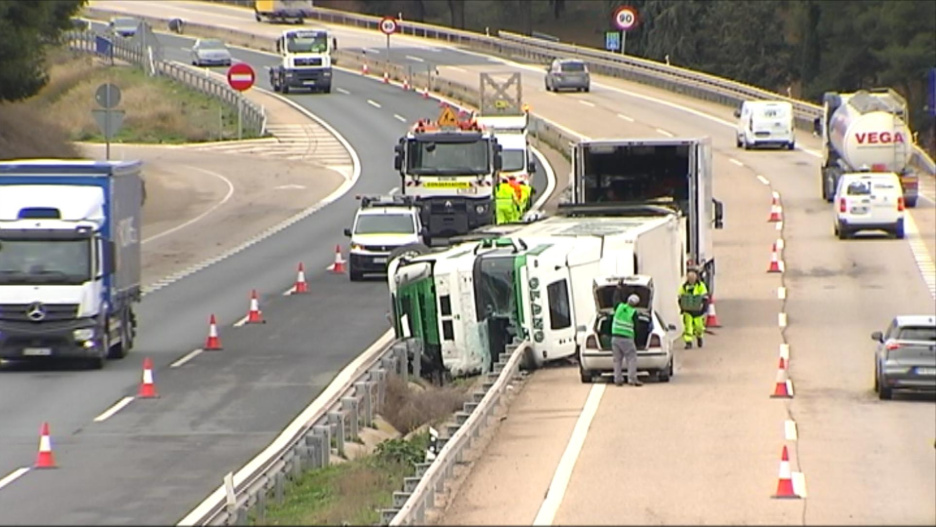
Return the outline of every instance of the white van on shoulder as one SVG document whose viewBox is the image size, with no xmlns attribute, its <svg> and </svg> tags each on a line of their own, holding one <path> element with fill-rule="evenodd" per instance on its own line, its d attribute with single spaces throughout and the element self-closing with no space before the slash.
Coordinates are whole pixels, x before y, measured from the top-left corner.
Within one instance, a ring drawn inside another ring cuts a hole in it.
<svg viewBox="0 0 936 527">
<path fill-rule="evenodd" d="M 795 147 L 793 107 L 791 103 L 780 101 L 744 101 L 734 114 L 738 119 L 736 137 L 736 146 L 740 148 L 749 149 L 761 146 L 778 146 L 792 151 Z"/>
<path fill-rule="evenodd" d="M 876 230 L 887 232 L 902 240 L 905 236 L 904 227 L 905 203 L 899 177 L 893 173 L 864 173 L 846 173 L 840 177 L 835 195 L 834 233 L 840 239 L 846 239 L 856 232 Z"/>
</svg>

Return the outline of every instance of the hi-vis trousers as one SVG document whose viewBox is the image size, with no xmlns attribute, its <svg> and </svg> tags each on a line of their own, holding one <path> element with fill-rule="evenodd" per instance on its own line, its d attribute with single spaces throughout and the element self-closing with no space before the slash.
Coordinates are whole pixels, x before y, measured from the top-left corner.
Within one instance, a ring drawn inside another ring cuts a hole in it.
<svg viewBox="0 0 936 527">
<path fill-rule="evenodd" d="M 694 340 L 703 336 L 705 331 L 705 315 L 698 316 L 694 316 L 688 313 L 682 313 L 682 319 L 684 328 L 683 335 L 683 341 L 690 343 L 694 341 Z"/>
</svg>

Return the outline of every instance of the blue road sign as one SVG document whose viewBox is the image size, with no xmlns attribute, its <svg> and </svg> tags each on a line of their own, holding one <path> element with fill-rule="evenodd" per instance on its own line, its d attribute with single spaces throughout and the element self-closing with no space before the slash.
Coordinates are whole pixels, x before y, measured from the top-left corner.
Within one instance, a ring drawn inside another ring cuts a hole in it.
<svg viewBox="0 0 936 527">
<path fill-rule="evenodd" d="M 605 49 L 608 51 L 620 51 L 621 47 L 621 31 L 605 31 Z"/>
<path fill-rule="evenodd" d="M 107 38 L 99 35 L 95 37 L 95 53 L 102 56 L 107 57 L 112 56 L 113 48 L 113 43 Z"/>
</svg>

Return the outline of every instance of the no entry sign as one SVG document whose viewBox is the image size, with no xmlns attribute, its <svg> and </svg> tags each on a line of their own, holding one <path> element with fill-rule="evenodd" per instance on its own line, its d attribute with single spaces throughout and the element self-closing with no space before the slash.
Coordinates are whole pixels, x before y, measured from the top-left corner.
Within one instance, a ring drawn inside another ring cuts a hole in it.
<svg viewBox="0 0 936 527">
<path fill-rule="evenodd" d="M 228 83 L 232 89 L 239 91 L 245 91 L 251 88 L 255 81 L 255 73 L 252 67 L 246 63 L 235 63 L 228 69 L 227 76 Z"/>
</svg>

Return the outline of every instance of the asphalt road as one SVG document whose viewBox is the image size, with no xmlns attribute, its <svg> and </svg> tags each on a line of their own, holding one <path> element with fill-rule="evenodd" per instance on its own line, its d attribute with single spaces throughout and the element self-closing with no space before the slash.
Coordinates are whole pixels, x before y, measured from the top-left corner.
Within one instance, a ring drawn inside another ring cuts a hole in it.
<svg viewBox="0 0 936 527">
<path fill-rule="evenodd" d="M 723 326 L 701 351 L 677 352 L 677 375 L 669 385 L 647 385 L 639 391 L 610 389 L 595 406 L 593 422 L 581 444 L 573 444 L 573 467 L 564 497 L 557 504 L 557 523 L 770 523 L 933 523 L 936 519 L 936 451 L 932 449 L 936 419 L 932 399 L 918 398 L 882 402 L 871 393 L 873 345 L 867 336 L 898 313 L 933 312 L 932 241 L 936 234 L 931 195 L 909 214 L 919 231 L 903 241 L 876 238 L 838 242 L 831 234 L 831 207 L 820 199 L 818 189 L 818 140 L 800 132 L 797 152 L 735 150 L 730 109 L 640 85 L 596 77 L 590 94 L 550 94 L 543 91 L 540 67 L 492 65 L 441 67 L 444 77 L 475 85 L 478 71 L 522 71 L 525 99 L 538 114 L 591 137 L 710 135 L 714 138 L 717 196 L 725 202 L 727 227 L 716 236 L 719 267 L 718 315 Z M 563 375 L 533 375 L 526 389 L 548 387 L 539 397 L 518 401 L 489 448 L 498 455 L 481 458 L 446 523 L 533 522 L 591 388 L 579 384 L 573 369 Z M 168 9 L 173 15 L 271 36 L 281 28 L 252 21 L 248 12 L 218 5 L 178 3 Z M 780 448 L 790 445 L 794 470 L 805 472 L 809 494 L 808 501 L 774 501 L 769 496 L 775 491 Z M 769 247 L 778 234 L 767 225 L 771 188 L 758 182 L 759 175 L 781 194 L 784 206 L 785 276 L 768 275 Z M 782 308 L 789 317 L 785 335 L 791 347 L 790 373 L 797 391 L 793 401 L 767 399 L 773 385 L 781 333 L 776 318 Z M 334 27 L 341 46 L 381 49 L 383 39 L 376 32 Z M 783 420 L 796 419 L 800 440 L 784 442 Z M 417 44 L 415 39 L 393 37 L 402 47 L 445 48 L 444 43 Z M 779 285 L 788 287 L 786 305 L 776 299 Z M 140 2 L 133 9 L 153 12 L 152 3 Z M 451 52 L 433 52 L 442 65 Z"/>
<path fill-rule="evenodd" d="M 392 169 L 392 145 L 414 119 L 438 114 L 437 102 L 367 79 L 338 72 L 334 82 L 345 90 L 328 95 L 289 95 L 329 123 L 351 143 L 361 158 L 362 176 L 350 193 L 316 214 L 220 262 L 146 296 L 139 308 L 140 334 L 135 351 L 125 360 L 112 362 L 102 371 L 75 371 L 57 366 L 7 369 L 0 374 L 0 477 L 34 462 L 40 421 L 50 422 L 59 470 L 43 472 L 34 469 L 0 490 L 0 523 L 27 524 L 165 524 L 177 521 L 215 488 L 223 475 L 242 466 L 277 435 L 281 429 L 325 387 L 336 373 L 387 330 L 387 289 L 382 280 L 351 284 L 346 277 L 324 271 L 333 260 L 335 245 L 347 243 L 341 232 L 349 223 L 357 206 L 355 193 L 384 193 L 399 185 L 399 177 Z M 152 357 L 161 400 L 137 400 L 106 421 L 95 423 L 93 419 L 121 398 L 136 393 L 143 357 Z M 218 315 L 225 351 L 202 354 L 178 369 L 167 365 L 204 343 L 209 313 Z M 249 290 L 257 289 L 268 325 L 231 328 L 247 312 Z M 282 297 L 295 279 L 295 265 L 304 261 L 311 294 L 305 297 Z M 235 50 L 235 59 L 250 62 L 258 71 L 273 61 L 266 55 Z M 161 36 L 169 58 L 184 58 L 185 39 Z M 266 75 L 259 76 L 258 86 L 268 88 Z"/>
</svg>

